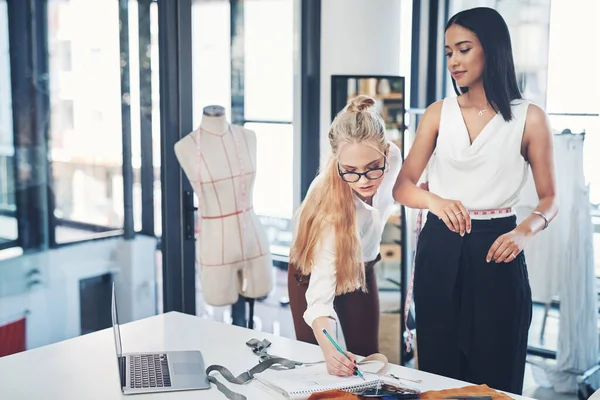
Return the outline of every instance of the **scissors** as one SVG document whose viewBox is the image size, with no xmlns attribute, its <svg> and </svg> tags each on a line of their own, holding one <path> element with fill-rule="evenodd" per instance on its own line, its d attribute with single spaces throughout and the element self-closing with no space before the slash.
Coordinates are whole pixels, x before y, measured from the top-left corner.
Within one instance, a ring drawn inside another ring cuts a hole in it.
<svg viewBox="0 0 600 400">
<path fill-rule="evenodd" d="M 391 392 L 383 390 L 370 389 L 360 394 L 361 397 L 366 398 L 379 398 L 383 400 L 402 399 L 419 399 L 420 395 L 419 394 L 409 393 Z"/>
<path fill-rule="evenodd" d="M 358 395 L 367 398 L 397 399 L 419 399 L 420 395 L 416 392 L 408 390 L 404 390 L 391 385 L 384 384 L 381 388 L 374 388 L 366 389 Z"/>
</svg>

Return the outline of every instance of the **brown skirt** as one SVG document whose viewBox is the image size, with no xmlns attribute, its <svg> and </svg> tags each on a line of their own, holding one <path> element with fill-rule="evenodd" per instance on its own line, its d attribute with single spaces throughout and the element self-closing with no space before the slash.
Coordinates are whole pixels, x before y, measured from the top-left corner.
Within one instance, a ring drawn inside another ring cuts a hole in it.
<svg viewBox="0 0 600 400">
<path fill-rule="evenodd" d="M 367 293 L 359 290 L 341 295 L 336 296 L 334 300 L 334 308 L 338 316 L 340 325 L 343 332 L 347 350 L 357 355 L 364 356 L 379 352 L 378 341 L 380 312 L 379 307 L 379 295 L 374 266 L 381 258 L 379 254 L 375 260 L 365 263 L 365 273 Z M 307 308 L 306 294 L 311 276 L 301 275 L 298 269 L 293 264 L 289 264 L 288 271 L 288 291 L 295 330 L 297 340 L 314 344 L 318 344 L 312 329 L 304 320 L 303 315 Z"/>
</svg>

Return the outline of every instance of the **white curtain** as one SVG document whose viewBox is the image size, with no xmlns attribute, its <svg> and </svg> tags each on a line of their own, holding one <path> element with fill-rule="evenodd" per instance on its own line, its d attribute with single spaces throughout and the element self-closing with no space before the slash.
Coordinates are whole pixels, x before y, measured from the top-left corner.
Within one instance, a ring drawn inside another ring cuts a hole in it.
<svg viewBox="0 0 600 400">
<path fill-rule="evenodd" d="M 560 299 L 560 315 L 557 357 L 556 362 L 547 362 L 543 364 L 546 375 L 538 384 L 549 384 L 556 392 L 576 392 L 577 388 L 576 376 L 572 371 L 584 371 L 593 366 L 599 359 L 598 304 L 593 249 L 593 230 L 588 192 L 583 171 L 583 135 L 561 134 L 554 136 L 554 153 L 560 213 L 548 228 L 532 238 L 525 250 L 534 301 L 549 302 L 554 295 Z M 519 219 L 526 217 L 536 205 L 538 200 L 531 174 L 517 210 Z"/>
</svg>

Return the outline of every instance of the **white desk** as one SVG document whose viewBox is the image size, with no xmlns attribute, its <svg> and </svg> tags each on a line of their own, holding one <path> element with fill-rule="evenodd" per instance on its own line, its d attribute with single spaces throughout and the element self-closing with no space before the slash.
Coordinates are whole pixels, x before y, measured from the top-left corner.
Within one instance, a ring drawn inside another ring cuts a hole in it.
<svg viewBox="0 0 600 400">
<path fill-rule="evenodd" d="M 210 390 L 124 396 L 121 392 L 112 328 L 6 357 L 0 358 L 0 399 L 13 400 L 21 399 L 34 400 L 75 399 L 79 400 L 144 399 L 202 399 L 228 400 L 213 384 Z M 236 376 L 257 364 L 259 360 L 245 344 L 250 338 L 267 339 L 273 343 L 268 350 L 271 354 L 301 361 L 311 361 L 322 360 L 320 349 L 316 346 L 289 339 L 175 312 L 173 312 L 121 325 L 123 352 L 175 350 L 201 350 L 206 366 L 217 364 L 225 366 Z M 391 364 L 389 372 L 401 377 L 412 379 L 421 379 L 423 383 L 413 385 L 423 390 L 433 390 L 464 386 L 466 383 Z M 259 384 L 237 385 L 231 384 L 217 374 L 217 378 L 233 390 L 245 395 L 250 399 L 261 399 L 278 398 L 262 389 Z M 526 398 L 513 396 L 518 399 Z"/>
</svg>

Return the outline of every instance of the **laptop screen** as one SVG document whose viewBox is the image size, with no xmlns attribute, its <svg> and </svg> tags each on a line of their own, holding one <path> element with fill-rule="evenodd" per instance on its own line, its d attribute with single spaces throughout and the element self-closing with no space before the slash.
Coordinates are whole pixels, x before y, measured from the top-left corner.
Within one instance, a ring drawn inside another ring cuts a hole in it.
<svg viewBox="0 0 600 400">
<path fill-rule="evenodd" d="M 117 302 L 116 298 L 115 285 L 113 281 L 112 288 L 112 320 L 114 335 L 116 352 L 119 360 L 119 367 L 121 368 L 120 358 L 122 357 L 122 351 L 121 338 L 119 326 L 118 321 Z"/>
</svg>

